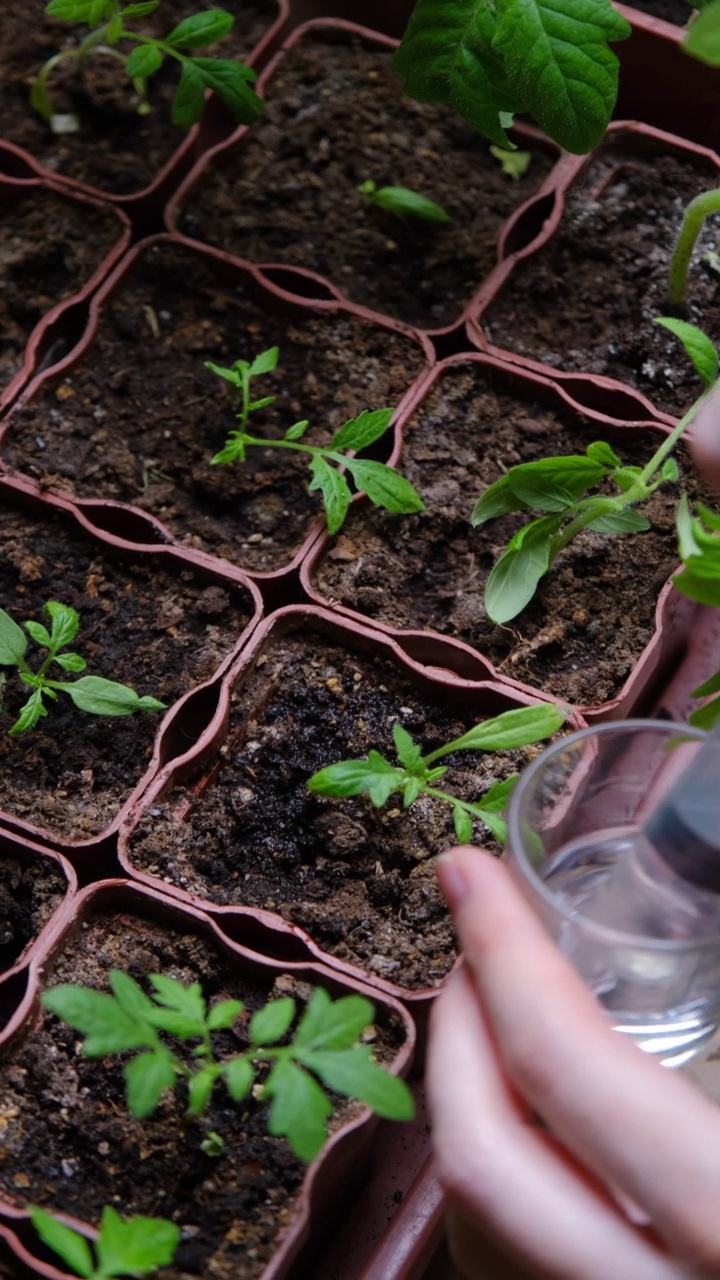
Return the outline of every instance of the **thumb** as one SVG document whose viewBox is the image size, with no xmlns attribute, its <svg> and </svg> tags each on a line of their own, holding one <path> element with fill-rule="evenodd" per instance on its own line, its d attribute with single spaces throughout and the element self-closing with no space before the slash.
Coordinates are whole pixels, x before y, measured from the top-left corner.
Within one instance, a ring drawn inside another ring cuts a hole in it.
<svg viewBox="0 0 720 1280">
<path fill-rule="evenodd" d="M 700 407 L 693 420 L 690 435 L 690 443 L 696 464 L 703 477 L 720 493 L 720 382 L 718 382 Z"/>
</svg>

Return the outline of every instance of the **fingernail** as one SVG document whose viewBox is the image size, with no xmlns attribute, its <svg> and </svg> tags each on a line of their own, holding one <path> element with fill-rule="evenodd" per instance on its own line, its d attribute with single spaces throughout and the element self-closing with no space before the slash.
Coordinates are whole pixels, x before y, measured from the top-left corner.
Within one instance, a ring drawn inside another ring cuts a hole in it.
<svg viewBox="0 0 720 1280">
<path fill-rule="evenodd" d="M 453 912 L 458 908 L 467 894 L 469 888 L 469 884 L 463 871 L 457 866 L 452 853 L 444 853 L 438 859 L 436 865 L 439 882 L 449 907 Z"/>
</svg>

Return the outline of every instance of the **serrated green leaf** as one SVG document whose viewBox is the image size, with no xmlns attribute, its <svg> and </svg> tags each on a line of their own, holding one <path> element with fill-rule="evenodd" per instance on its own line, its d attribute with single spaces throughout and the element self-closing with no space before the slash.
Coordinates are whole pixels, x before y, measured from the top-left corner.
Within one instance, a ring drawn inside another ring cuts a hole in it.
<svg viewBox="0 0 720 1280">
<path fill-rule="evenodd" d="M 147 1021 L 147 1015 L 153 1011 L 153 1003 L 131 976 L 121 970 L 111 970 L 107 976 L 112 990 L 120 1006 L 129 1017 L 142 1021 Z"/>
<path fill-rule="evenodd" d="M 209 1102 L 215 1082 L 221 1069 L 214 1064 L 210 1064 L 202 1069 L 190 1079 L 188 1086 L 188 1116 L 195 1119 L 202 1114 Z"/>
<path fill-rule="evenodd" d="M 165 1008 L 181 1014 L 197 1026 L 204 1027 L 207 1011 L 207 1005 L 199 982 L 194 982 L 186 985 L 166 975 L 160 974 L 152 974 L 149 979 L 153 989 L 155 1002 Z"/>
<path fill-rule="evenodd" d="M 542 129 L 568 151 L 577 154 L 589 152 L 601 143 L 617 98 L 618 60 L 607 43 L 626 39 L 631 33 L 631 26 L 613 7 L 609 0 L 497 0 L 497 26 L 492 42 L 493 52 L 501 57 L 511 93 L 523 98 Z"/>
<path fill-rule="evenodd" d="M 253 1015 L 250 1023 L 249 1032 L 251 1043 L 255 1045 L 265 1045 L 274 1043 L 285 1035 L 294 1020 L 297 1005 L 292 997 L 284 997 L 271 1001 Z"/>
<path fill-rule="evenodd" d="M 453 807 L 453 818 L 455 834 L 457 839 L 460 844 L 465 844 L 471 842 L 473 827 L 472 820 L 468 812 L 458 805 Z"/>
<path fill-rule="evenodd" d="M 173 124 L 182 128 L 189 128 L 198 121 L 204 109 L 206 84 L 203 74 L 192 59 L 185 58 L 182 63 L 181 78 L 173 98 L 171 115 Z"/>
<path fill-rule="evenodd" d="M 234 23 L 233 14 L 221 9 L 214 9 L 194 14 L 183 20 L 165 37 L 163 43 L 175 49 L 184 49 L 205 47 L 221 39 L 230 32 Z"/>
<path fill-rule="evenodd" d="M 78 680 L 62 687 L 80 710 L 93 714 L 117 717 L 132 714 L 138 710 L 153 709 L 147 706 L 141 707 L 139 695 L 133 690 L 121 684 L 94 676 L 83 676 Z M 165 705 L 154 700 L 154 709 L 160 709 Z"/>
<path fill-rule="evenodd" d="M 86 661 L 78 654 L 69 652 L 70 653 L 59 654 L 53 659 L 62 669 L 71 672 L 79 672 L 85 670 L 87 666 Z"/>
<path fill-rule="evenodd" d="M 229 1028 L 243 1010 L 243 1002 L 235 999 L 227 999 L 216 1004 L 210 1009 L 207 1018 L 207 1026 L 210 1031 Z"/>
<path fill-rule="evenodd" d="M 235 367 L 231 369 L 219 366 L 210 361 L 204 361 L 204 367 L 208 369 L 225 380 L 238 389 L 242 387 L 243 383 L 242 377 L 238 367 Z M 247 369 L 247 362 L 237 361 L 237 366 L 243 366 Z"/>
<path fill-rule="evenodd" d="M 93 1276 L 95 1268 L 90 1246 L 86 1238 L 37 1206 L 29 1205 L 28 1209 L 31 1221 L 40 1239 L 51 1249 L 60 1256 L 73 1272 L 82 1277 L 89 1278 Z"/>
<path fill-rule="evenodd" d="M 405 187 L 388 186 L 377 188 L 371 191 L 364 189 L 365 184 L 359 188 L 371 203 L 401 218 L 409 217 L 415 219 L 436 223 L 448 223 L 451 219 L 445 209 L 440 205 L 419 193 Z"/>
<path fill-rule="evenodd" d="M 143 78 L 151 75 L 161 67 L 163 60 L 162 50 L 155 45 L 139 45 L 129 54 L 125 61 L 125 72 L 131 78 Z"/>
<path fill-rule="evenodd" d="M 393 469 L 385 464 L 352 458 L 347 460 L 346 464 L 358 489 L 366 494 L 375 505 L 395 513 L 406 514 L 423 511 L 425 507 L 423 500 L 408 480 Z"/>
<path fill-rule="evenodd" d="M 717 379 L 719 361 L 718 354 L 712 342 L 703 331 L 696 326 L 685 321 L 672 317 L 656 317 L 654 322 L 669 330 L 681 343 L 705 386 L 710 387 Z"/>
<path fill-rule="evenodd" d="M 513 749 L 534 743 L 550 736 L 562 726 L 567 716 L 553 703 L 537 703 L 531 706 L 511 709 L 477 725 L 452 743 L 453 750 L 471 750 L 496 751 Z"/>
<path fill-rule="evenodd" d="M 411 777 L 405 782 L 403 797 L 403 807 L 407 809 L 416 801 L 423 788 L 423 780 L 418 777 Z"/>
<path fill-rule="evenodd" d="M 702 11 L 690 25 L 681 48 L 690 55 L 711 66 L 720 66 L 720 0 L 702 6 Z"/>
<path fill-rule="evenodd" d="M 49 648 L 52 644 L 50 634 L 46 628 L 41 624 L 33 621 L 24 622 L 24 627 L 32 639 L 39 645 Z"/>
<path fill-rule="evenodd" d="M 74 609 L 57 601 L 47 601 L 43 611 L 52 619 L 51 635 L 52 647 L 57 651 L 67 646 L 76 637 L 79 627 L 79 615 Z"/>
<path fill-rule="evenodd" d="M 291 426 L 285 434 L 284 439 L 294 441 L 301 439 L 305 433 L 309 425 L 309 420 L 302 420 Z"/>
<path fill-rule="evenodd" d="M 49 693 L 53 691 L 36 688 L 28 700 L 23 706 L 16 721 L 8 732 L 10 737 L 16 737 L 32 728 L 39 720 L 47 715 L 47 710 L 43 703 L 43 692 Z"/>
<path fill-rule="evenodd" d="M 103 1209 L 99 1236 L 96 1247 L 102 1277 L 116 1277 L 128 1275 L 143 1276 L 171 1263 L 180 1240 L 180 1228 L 166 1219 L 137 1216 L 124 1220 L 109 1205 Z"/>
<path fill-rule="evenodd" d="M 518 181 L 528 170 L 533 158 L 531 151 L 520 150 L 516 148 L 510 150 L 491 145 L 489 149 L 490 153 L 500 164 L 503 173 L 514 181 Z"/>
<path fill-rule="evenodd" d="M 309 1163 L 319 1153 L 326 1139 L 326 1119 L 332 1112 L 332 1104 L 312 1076 L 287 1059 L 281 1059 L 274 1066 L 265 1085 L 266 1095 L 272 1098 L 268 1120 L 268 1129 L 271 1134 L 286 1137 L 293 1152 L 302 1160 Z"/>
<path fill-rule="evenodd" d="M 529 507 L 545 512 L 560 512 L 572 507 L 587 491 L 602 478 L 607 470 L 602 463 L 584 455 L 568 455 L 538 460 L 512 467 L 507 474 L 506 478 L 511 489 L 518 499 Z"/>
<path fill-rule="evenodd" d="M 310 490 L 321 490 L 329 533 L 333 535 L 338 532 L 344 522 L 351 500 L 350 489 L 343 475 L 319 454 L 312 456 L 309 463 L 312 479 L 309 486 Z"/>
<path fill-rule="evenodd" d="M 404 770 L 392 765 L 376 752 L 371 751 L 366 760 L 349 760 L 330 765 L 314 774 L 308 781 L 307 786 L 312 793 L 340 797 L 351 796 L 368 793 L 376 807 L 382 807 L 393 792 L 401 788 L 405 774 Z"/>
<path fill-rule="evenodd" d="M 347 422 L 336 432 L 331 441 L 329 448 L 336 450 L 361 450 L 382 437 L 390 425 L 394 411 L 391 407 L 373 411 L 365 410 L 357 417 Z"/>
<path fill-rule="evenodd" d="M 279 347 L 275 346 L 258 354 L 253 360 L 248 367 L 248 376 L 250 379 L 272 372 L 277 366 L 279 355 Z"/>
<path fill-rule="evenodd" d="M 507 824 L 504 818 L 498 815 L 491 810 L 485 810 L 478 806 L 478 817 L 489 829 L 498 841 L 500 843 L 504 845 L 507 843 Z"/>
<path fill-rule="evenodd" d="M 254 1070 L 251 1062 L 246 1058 L 237 1056 L 224 1063 L 223 1070 L 228 1091 L 234 1101 L 240 1101 L 247 1095 L 251 1088 L 254 1080 Z"/>
<path fill-rule="evenodd" d="M 264 109 L 264 104 L 251 87 L 255 79 L 255 73 L 252 69 L 234 61 L 215 58 L 193 58 L 193 64 L 202 76 L 205 86 L 213 91 L 221 100 L 238 122 L 246 124 L 251 124 L 262 116 Z"/>
<path fill-rule="evenodd" d="M 604 441 L 594 441 L 586 448 L 586 455 L 593 460 L 600 463 L 604 466 L 614 468 L 622 465 L 621 459 L 615 453 L 609 444 Z"/>
<path fill-rule="evenodd" d="M 302 1061 L 316 1073 L 327 1087 L 343 1095 L 355 1098 L 371 1107 L 375 1112 L 385 1118 L 397 1120 L 410 1120 L 414 1114 L 414 1103 L 410 1091 L 405 1083 L 372 1060 L 370 1047 L 357 1046 L 340 1051 L 316 1050 L 303 1052 Z"/>
<path fill-rule="evenodd" d="M 341 997 L 334 1001 L 323 988 L 316 988 L 297 1027 L 293 1040 L 293 1049 L 345 1049 L 355 1044 L 365 1029 L 372 1024 L 375 1014 L 373 1004 L 363 996 L 355 995 Z"/>
<path fill-rule="evenodd" d="M 415 743 L 411 736 L 400 723 L 396 723 L 393 727 L 393 738 L 399 761 L 407 769 L 413 769 L 419 762 L 421 758 L 421 747 Z"/>
<path fill-rule="evenodd" d="M 128 1015 L 113 996 L 93 989 L 80 987 L 70 984 L 61 984 L 47 990 L 41 997 L 41 1004 L 70 1026 L 87 1037 L 83 1046 L 83 1054 L 88 1057 L 101 1057 L 114 1053 L 137 1048 L 153 1047 L 154 1037 L 147 1027 Z"/>
<path fill-rule="evenodd" d="M 17 666 L 23 658 L 27 648 L 27 639 L 21 628 L 4 610 L 0 609 L 0 665 Z"/>
<path fill-rule="evenodd" d="M 517 497 L 510 485 L 506 474 L 484 491 L 473 509 L 470 519 L 473 526 L 477 526 L 501 515 L 517 511 L 528 510 L 527 504 Z"/>
<path fill-rule="evenodd" d="M 586 527 L 594 531 L 611 535 L 620 535 L 630 533 L 648 531 L 651 527 L 650 522 L 630 506 L 620 510 L 602 515 L 590 522 Z"/>
<path fill-rule="evenodd" d="M 494 782 L 491 786 L 479 799 L 476 804 L 486 812 L 504 813 L 519 776 L 518 774 L 513 774 L 502 780 Z"/>
<path fill-rule="evenodd" d="M 521 538 L 515 535 L 504 555 L 496 562 L 487 580 L 485 594 L 485 609 L 495 623 L 505 623 L 521 612 L 531 600 L 539 582 L 548 569 L 551 540 L 560 528 L 561 516 L 545 516 L 533 522 L 520 531 Z"/>
<path fill-rule="evenodd" d="M 404 80 L 404 93 L 420 101 L 448 103 L 469 123 L 498 146 L 511 148 L 500 115 L 512 116 L 526 109 L 525 95 L 513 91 L 509 85 L 503 61 L 492 49 L 496 26 L 495 11 L 483 0 L 418 0 L 394 60 L 395 68 Z"/>
<path fill-rule="evenodd" d="M 176 1082 L 176 1075 L 171 1056 L 166 1050 L 160 1048 L 141 1053 L 125 1064 L 123 1071 L 126 1087 L 126 1099 L 129 1110 L 137 1118 L 141 1119 L 152 1113 L 158 1105 L 164 1091 L 173 1088 Z"/>
</svg>

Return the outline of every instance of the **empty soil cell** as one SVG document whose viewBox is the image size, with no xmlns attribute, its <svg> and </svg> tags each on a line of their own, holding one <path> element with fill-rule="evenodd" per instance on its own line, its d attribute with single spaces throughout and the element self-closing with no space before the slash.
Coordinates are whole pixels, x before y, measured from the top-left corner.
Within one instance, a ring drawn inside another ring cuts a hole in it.
<svg viewBox="0 0 720 1280">
<path fill-rule="evenodd" d="M 0 348 L 0 391 L 22 366 L 25 346 L 34 327 L 54 305 L 72 296 L 90 279 L 122 235 L 122 225 L 114 214 L 95 205 L 74 203 L 48 190 L 37 187 L 12 194 L 6 189 L 0 201 L 0 330 L 2 337 Z"/>
<path fill-rule="evenodd" d="M 251 617 L 250 597 L 241 589 L 204 584 L 188 570 L 173 574 L 149 557 L 127 564 L 109 557 L 100 547 L 57 517 L 35 518 L 6 506 L 0 512 L 0 604 L 20 626 L 27 620 L 46 621 L 41 611 L 48 600 L 56 600 L 77 610 L 81 627 L 70 647 L 87 661 L 87 674 L 118 681 L 170 705 L 194 686 L 210 678 Z M 0 810 L 75 841 L 96 835 L 109 824 L 147 768 L 159 722 L 158 713 L 140 713 L 120 718 L 88 715 L 75 708 L 69 698 L 60 694 L 34 729 L 16 739 L 7 735 L 29 693 L 10 668 L 4 668 L 3 706 L 0 715 Z M 26 656 L 31 670 L 37 670 L 46 653 L 30 640 Z M 55 678 L 73 680 L 55 666 Z"/>
<path fill-rule="evenodd" d="M 482 315 L 482 325 L 493 344 L 556 368 L 604 375 L 626 382 L 645 394 L 661 411 L 681 415 L 698 396 L 703 386 L 679 342 L 653 320 L 668 314 L 667 287 L 669 264 L 685 206 L 698 194 L 719 185 L 720 171 L 708 161 L 687 153 L 620 138 L 611 139 L 567 194 L 564 215 L 553 237 L 538 252 L 518 263 L 498 299 Z M 720 265 L 715 252 L 720 224 L 716 216 L 707 223 L 694 254 L 689 278 L 687 319 L 713 335 L 720 323 Z"/>
<path fill-rule="evenodd" d="M 50 170 L 119 196 L 146 188 L 184 140 L 185 133 L 171 122 L 171 102 L 180 77 L 176 60 L 169 57 L 148 82 L 149 114 L 137 114 L 138 99 L 119 59 L 98 53 L 88 59 L 82 76 L 71 59 L 55 68 L 48 83 L 55 112 L 75 114 L 81 123 L 77 132 L 55 134 L 29 104 L 31 82 L 47 60 L 63 49 L 73 49 L 88 32 L 88 27 L 46 17 L 46 0 L 26 0 L 21 9 L 13 6 L 4 16 L 0 55 L 0 112 L 3 138 L 26 149 Z M 236 15 L 232 34 L 202 54 L 244 60 L 279 14 L 274 0 L 229 0 L 223 7 Z M 130 28 L 162 38 L 180 21 L 198 11 L 219 7 L 211 0 L 164 0 L 155 15 L 127 21 Z M 127 42 L 118 47 L 126 55 L 135 46 Z"/>
<path fill-rule="evenodd" d="M 275 404 L 253 414 L 248 427 L 253 435 L 277 438 L 302 417 L 310 420 L 307 443 L 321 444 L 349 418 L 364 410 L 395 405 L 424 366 L 423 350 L 414 340 L 343 312 L 334 315 L 306 310 L 290 316 L 276 307 L 273 296 L 251 288 L 251 278 L 244 274 L 231 286 L 219 279 L 204 257 L 167 242 L 145 251 L 136 272 L 104 306 L 95 340 L 83 360 L 56 388 L 48 387 L 13 422 L 5 454 L 16 468 L 79 495 L 121 499 L 154 514 L 183 544 L 206 550 L 258 572 L 284 567 L 298 551 L 322 507 L 317 495 L 309 495 L 307 456 L 281 449 L 249 449 L 245 464 L 211 465 L 210 460 L 237 425 L 238 400 L 228 383 L 205 367 L 206 359 L 225 367 L 240 358 L 250 361 L 272 345 L 280 348 L 278 369 L 252 382 L 252 396 L 275 395 Z"/>
<path fill-rule="evenodd" d="M 400 79 L 392 71 L 392 51 L 344 34 L 317 31 L 300 39 L 274 73 L 265 87 L 266 114 L 230 163 L 205 172 L 183 203 L 180 225 L 185 232 L 255 261 L 298 264 L 319 272 L 352 300 L 417 326 L 433 330 L 453 323 L 496 261 L 496 244 L 501 227 L 513 210 L 539 188 L 551 168 L 551 156 L 535 147 L 527 173 L 517 181 L 504 174 L 484 140 L 449 109 L 403 98 Z M 366 204 L 356 187 L 367 179 L 382 185 L 405 186 L 443 205 L 451 220 L 443 224 L 401 218 Z"/>
<path fill-rule="evenodd" d="M 266 908 L 303 927 L 327 953 L 409 989 L 434 987 L 446 976 L 456 956 L 454 930 L 436 881 L 434 857 L 455 842 L 450 806 L 425 796 L 404 812 L 395 796 L 383 810 L 375 810 L 366 797 L 338 800 L 310 794 L 305 783 L 315 771 L 339 760 L 364 757 L 373 748 L 394 760 L 392 726 L 399 721 L 427 752 L 465 732 L 481 715 L 462 720 L 450 711 L 442 688 L 434 699 L 421 693 L 389 659 L 341 647 L 321 637 L 300 634 L 276 639 L 232 698 L 230 743 L 221 749 L 221 767 L 212 784 L 183 820 L 178 820 L 179 789 L 151 805 L 131 838 L 128 857 L 132 867 L 161 878 L 215 904 L 242 904 Z M 445 759 L 450 771 L 441 785 L 467 800 L 477 800 L 495 780 L 521 767 L 535 752 L 532 748 L 493 756 L 468 752 Z M 476 834 L 489 836 L 479 823 Z"/>
<path fill-rule="evenodd" d="M 292 1222 L 293 1203 L 301 1187 L 306 1168 L 283 1139 L 267 1135 L 267 1105 L 252 1098 L 235 1105 L 220 1083 L 205 1114 L 197 1123 L 186 1120 L 187 1092 L 182 1085 L 164 1095 L 157 1110 L 140 1122 L 127 1111 L 122 1066 L 128 1055 L 88 1061 L 78 1051 L 79 1034 L 48 1015 L 39 1029 L 30 1031 L 18 1050 L 5 1054 L 1 1069 L 3 1159 L 0 1165 L 0 1193 L 16 1204 L 36 1203 L 97 1225 L 106 1203 L 125 1215 L 140 1214 L 171 1219 L 181 1227 L 182 1238 L 173 1265 L 161 1271 L 166 1280 L 186 1280 L 200 1276 L 220 1280 L 252 1280 L 261 1274 L 276 1246 L 278 1234 Z M 246 1048 L 248 1017 L 271 997 L 295 995 L 301 1008 L 311 989 L 308 983 L 272 972 L 250 973 L 204 937 L 173 932 L 169 927 L 128 914 L 104 911 L 84 925 L 46 972 L 46 986 L 67 982 L 109 991 L 108 970 L 121 968 L 148 990 L 147 974 L 160 973 L 186 984 L 198 981 L 210 1005 L 229 998 L 242 1000 L 246 1009 L 231 1030 L 213 1034 L 214 1049 L 220 1059 Z M 401 1021 L 383 1009 L 376 1025 L 376 1056 L 383 1062 L 394 1057 L 403 1040 Z M 207 1131 L 219 1132 L 225 1145 L 219 1158 L 204 1154 L 199 1147 Z M 335 1100 L 338 1107 L 331 1129 L 359 1113 L 359 1105 Z M 174 1051 L 179 1042 L 167 1038 Z"/>
<path fill-rule="evenodd" d="M 651 430 L 616 437 L 570 413 L 544 407 L 531 393 L 513 394 L 480 365 L 467 364 L 448 367 L 408 425 L 398 467 L 420 491 L 428 510 L 389 525 L 381 512 L 357 507 L 313 574 L 313 586 L 323 597 L 397 628 L 428 628 L 463 639 L 491 660 L 500 672 L 579 706 L 598 705 L 616 696 L 652 636 L 657 595 L 679 563 L 674 521 L 680 486 L 665 484 L 642 509 L 654 527 L 648 533 L 612 538 L 585 530 L 558 558 L 530 605 L 507 625 L 494 625 L 483 607 L 484 586 L 488 573 L 525 516 L 509 515 L 473 529 L 469 518 L 480 493 L 512 465 L 562 453 L 581 453 L 592 440 L 607 438 L 624 462 L 644 466 L 661 441 L 661 435 Z M 680 453 L 684 485 L 692 497 L 696 483 L 690 466 Z"/>
<path fill-rule="evenodd" d="M 66 879 L 59 865 L 54 859 L 39 857 L 21 860 L 3 851 L 0 855 L 0 972 L 7 970 L 16 963 L 30 943 L 32 943 L 64 899 L 68 887 Z"/>
</svg>

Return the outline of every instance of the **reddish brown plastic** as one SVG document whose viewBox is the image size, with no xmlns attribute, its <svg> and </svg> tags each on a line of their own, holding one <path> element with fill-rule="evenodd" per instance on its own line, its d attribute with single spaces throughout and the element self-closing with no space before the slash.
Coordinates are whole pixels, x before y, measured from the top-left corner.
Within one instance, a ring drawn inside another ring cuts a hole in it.
<svg viewBox="0 0 720 1280">
<path fill-rule="evenodd" d="M 199 934 L 237 961 L 238 968 L 246 972 L 290 972 L 299 979 L 324 986 L 334 997 L 352 992 L 369 996 L 375 1004 L 400 1019 L 406 1037 L 390 1068 L 396 1074 L 405 1075 L 411 1067 L 415 1040 L 414 1026 L 406 1010 L 390 996 L 374 991 L 349 975 L 343 976 L 319 963 L 279 963 L 226 936 L 211 918 L 196 908 L 169 901 L 166 896 L 147 887 L 109 880 L 81 892 L 59 914 L 53 935 L 36 947 L 31 967 L 34 1004 L 22 1026 L 16 1024 L 3 1038 L 6 1053 L 11 1052 L 14 1042 L 43 1017 L 36 995 L 51 973 L 53 957 L 95 911 L 113 909 L 133 912 L 174 925 L 179 931 Z M 282 1231 L 274 1257 L 262 1274 L 262 1280 L 300 1280 L 319 1243 L 361 1182 L 378 1119 L 366 1109 L 334 1134 L 307 1171 L 291 1226 Z M 65 1273 L 36 1259 L 27 1213 L 2 1197 L 0 1201 L 0 1233 L 22 1263 L 51 1280 L 64 1280 Z M 67 1215 L 60 1215 L 68 1224 L 90 1236 L 96 1233 Z M 318 1205 L 324 1205 L 324 1214 L 318 1214 Z"/>
</svg>

